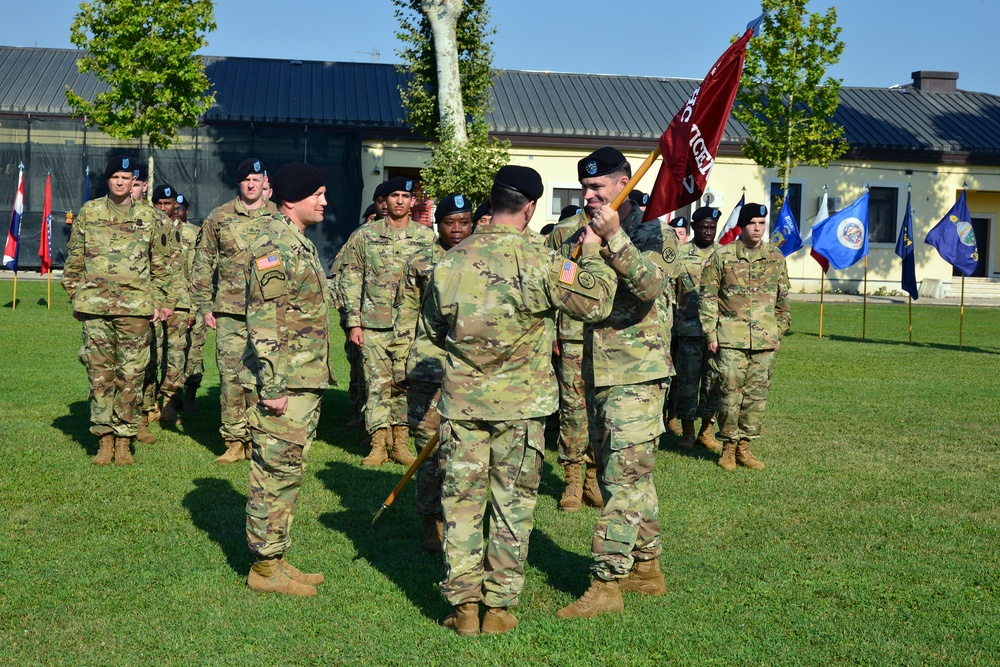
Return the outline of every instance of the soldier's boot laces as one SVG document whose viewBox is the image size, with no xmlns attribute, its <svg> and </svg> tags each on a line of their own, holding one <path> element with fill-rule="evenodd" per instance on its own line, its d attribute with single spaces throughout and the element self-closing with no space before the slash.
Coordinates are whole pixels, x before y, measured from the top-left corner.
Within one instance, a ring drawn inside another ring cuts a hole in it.
<svg viewBox="0 0 1000 667">
<path fill-rule="evenodd" d="M 723 449 L 721 444 L 715 439 L 714 432 L 714 424 L 710 418 L 703 418 L 701 422 L 701 426 L 696 440 L 705 447 L 709 451 L 715 454 L 721 454 Z"/>
<path fill-rule="evenodd" d="M 682 420 L 682 434 L 680 439 L 677 444 L 678 448 L 685 450 L 689 450 L 693 449 L 695 440 L 694 420 Z"/>
<path fill-rule="evenodd" d="M 405 466 L 411 466 L 416 459 L 414 455 L 410 453 L 408 444 L 409 438 L 409 428 L 405 425 L 396 425 L 392 427 L 392 440 L 391 459 Z"/>
<path fill-rule="evenodd" d="M 238 461 L 245 460 L 245 445 L 243 441 L 239 440 L 226 440 L 227 450 L 215 460 L 215 464 L 226 465 L 234 463 Z"/>
<path fill-rule="evenodd" d="M 149 413 L 144 413 L 140 424 L 138 428 L 138 432 L 136 438 L 138 441 L 144 444 L 156 444 L 156 437 L 148 430 L 149 417 Z"/>
<path fill-rule="evenodd" d="M 386 442 L 389 430 L 388 428 L 380 428 L 373 433 L 371 437 L 371 452 L 362 461 L 362 466 L 376 467 L 381 465 L 389 459 L 386 450 Z"/>
<path fill-rule="evenodd" d="M 736 463 L 751 469 L 758 470 L 764 469 L 765 465 L 754 457 L 750 449 L 750 442 L 747 440 L 740 440 L 737 446 L 735 456 Z"/>
<path fill-rule="evenodd" d="M 317 586 L 323 584 L 325 580 L 324 574 L 319 573 L 303 573 L 282 556 L 276 559 L 277 566 L 282 572 L 294 581 L 309 586 Z"/>
<path fill-rule="evenodd" d="M 458 634 L 462 636 L 476 636 L 480 633 L 479 602 L 469 602 L 454 607 L 454 612 L 443 619 L 442 624 L 445 627 L 453 630 Z"/>
<path fill-rule="evenodd" d="M 565 511 L 575 511 L 580 509 L 582 502 L 582 496 L 583 490 L 581 486 L 581 467 L 579 463 L 571 463 L 564 466 L 564 471 L 566 486 L 562 496 L 559 501 L 559 509 Z"/>
<path fill-rule="evenodd" d="M 647 561 L 634 561 L 633 567 L 628 576 L 619 582 L 619 590 L 625 592 L 640 593 L 655 596 L 665 595 L 667 591 L 663 575 L 659 568 L 658 558 Z"/>
<path fill-rule="evenodd" d="M 590 586 L 577 601 L 557 611 L 556 617 L 561 619 L 582 617 L 588 618 L 611 613 L 622 613 L 624 608 L 618 581 L 604 581 L 595 578 L 591 582 Z"/>
<path fill-rule="evenodd" d="M 278 558 L 257 560 L 251 568 L 247 580 L 248 587 L 253 590 L 261 592 L 278 593 L 299 596 L 314 596 L 318 593 L 314 586 L 300 583 L 289 576 L 281 567 L 278 562 Z"/>
<path fill-rule="evenodd" d="M 482 621 L 481 630 L 482 634 L 495 635 L 503 634 L 517 627 L 519 623 L 518 619 L 505 608 L 496 608 L 488 607 Z"/>
<path fill-rule="evenodd" d="M 736 444 L 731 442 L 723 442 L 723 450 L 717 464 L 724 469 L 730 471 L 737 469 L 735 455 Z"/>
<path fill-rule="evenodd" d="M 99 450 L 91 464 L 101 466 L 110 464 L 114 457 L 115 439 L 113 434 L 107 434 L 100 437 L 99 442 Z"/>
<path fill-rule="evenodd" d="M 183 412 L 190 414 L 196 412 L 196 399 L 197 385 L 186 385 L 183 400 Z"/>
<path fill-rule="evenodd" d="M 669 418 L 667 424 L 668 429 L 673 435 L 678 436 L 682 435 L 683 431 L 681 423 L 679 419 L 674 415 Z"/>
<path fill-rule="evenodd" d="M 583 493 L 584 502 L 588 505 L 597 508 L 603 508 L 605 505 L 597 478 L 597 469 L 595 465 L 587 464 Z"/>
<path fill-rule="evenodd" d="M 116 465 L 121 466 L 133 464 L 133 459 L 130 451 L 131 437 L 115 437 L 115 461 Z"/>
<path fill-rule="evenodd" d="M 423 523 L 424 535 L 421 547 L 423 551 L 431 553 L 441 553 L 443 550 L 443 519 L 439 516 L 423 516 Z"/>
<path fill-rule="evenodd" d="M 172 424 L 176 425 L 181 423 L 181 419 L 178 412 L 179 408 L 179 402 L 175 396 L 168 397 L 165 394 L 164 399 L 163 406 L 159 420 L 161 424 Z"/>
</svg>

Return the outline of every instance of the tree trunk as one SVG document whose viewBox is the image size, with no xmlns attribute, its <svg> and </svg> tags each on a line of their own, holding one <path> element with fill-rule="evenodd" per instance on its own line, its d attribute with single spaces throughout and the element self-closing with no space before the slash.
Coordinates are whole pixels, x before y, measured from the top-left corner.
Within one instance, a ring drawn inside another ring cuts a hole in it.
<svg viewBox="0 0 1000 667">
<path fill-rule="evenodd" d="M 458 51 L 456 37 L 457 22 L 461 14 L 463 4 L 462 0 L 421 0 L 421 10 L 427 17 L 432 29 L 438 81 L 438 101 L 442 132 L 447 128 L 452 133 L 455 140 L 464 145 L 468 141 L 458 65 Z"/>
</svg>

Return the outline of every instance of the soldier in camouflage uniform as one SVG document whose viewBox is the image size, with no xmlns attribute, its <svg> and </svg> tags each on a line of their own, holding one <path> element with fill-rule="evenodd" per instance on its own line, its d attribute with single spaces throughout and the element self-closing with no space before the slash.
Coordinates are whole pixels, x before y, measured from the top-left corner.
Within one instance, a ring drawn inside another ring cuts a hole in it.
<svg viewBox="0 0 1000 667">
<path fill-rule="evenodd" d="M 185 412 L 192 413 L 196 409 L 195 397 L 202 380 L 204 371 L 203 352 L 206 341 L 206 328 L 202 314 L 193 309 L 189 312 L 188 327 L 188 334 L 185 348 L 184 387 L 183 408 Z M 184 194 L 178 194 L 176 210 L 177 218 L 182 222 L 181 231 L 182 241 L 184 248 L 184 278 L 190 292 L 190 281 L 200 227 L 188 221 L 190 201 Z"/>
<path fill-rule="evenodd" d="M 260 160 L 249 158 L 239 165 L 235 176 L 240 193 L 237 198 L 213 210 L 202 224 L 191 274 L 191 298 L 194 309 L 203 316 L 206 326 L 216 330 L 216 357 L 220 378 L 220 399 L 222 416 L 220 432 L 227 447 L 226 452 L 215 460 L 219 464 L 228 464 L 249 458 L 251 443 L 247 423 L 247 410 L 256 399 L 242 359 L 247 344 L 246 307 L 246 269 L 248 262 L 248 248 L 276 211 L 274 204 L 263 199 L 262 192 L 264 166 Z"/>
<path fill-rule="evenodd" d="M 524 570 L 543 459 L 545 418 L 557 409 L 557 385 L 551 362 L 556 308 L 590 322 L 606 317 L 616 282 L 613 273 L 599 257 L 599 238 L 588 229 L 582 240 L 579 263 L 564 260 L 524 233 L 544 188 L 538 173 L 525 167 L 505 166 L 497 172 L 491 192 L 492 223 L 478 226 L 471 237 L 446 253 L 435 268 L 421 318 L 432 340 L 446 351 L 441 402 L 441 454 L 444 477 L 442 499 L 445 521 L 444 548 L 447 573 L 440 590 L 456 610 L 443 623 L 462 635 L 497 634 L 514 629 L 518 620 L 506 610 L 517 604 L 524 581 Z M 490 497 L 489 541 L 484 548 L 483 520 Z M 479 601 L 484 602 L 488 610 L 480 626 Z"/>
<path fill-rule="evenodd" d="M 643 223 L 643 213 L 625 201 L 620 215 L 608 205 L 628 183 L 632 169 L 620 151 L 605 146 L 579 162 L 579 175 L 593 230 L 605 241 L 600 254 L 620 277 L 610 317 L 585 327 L 584 378 L 592 447 L 598 463 L 599 482 L 605 504 L 592 536 L 591 585 L 579 600 L 557 612 L 557 618 L 587 617 L 623 611 L 621 590 L 658 595 L 666 591 L 657 560 L 661 551 L 657 494 L 652 478 L 659 436 L 665 431 L 662 417 L 664 396 L 674 371 L 670 356 L 670 325 L 672 321 L 669 286 L 678 271 L 676 238 L 667 225 L 656 219 Z M 563 246 L 564 254 L 575 240 L 573 236 Z"/>
<path fill-rule="evenodd" d="M 677 374 L 673 389 L 677 396 L 677 412 L 682 424 L 682 436 L 678 444 L 681 449 L 692 450 L 696 439 L 693 421 L 699 416 L 702 424 L 696 440 L 715 454 L 723 450 L 714 437 L 713 419 L 718 408 L 717 393 L 713 385 L 713 358 L 708 354 L 699 316 L 699 288 L 702 271 L 716 248 L 714 240 L 720 209 L 705 206 L 696 210 L 692 216 L 693 242 L 683 244 L 679 250 L 680 273 L 675 283 L 677 309 L 675 325 L 676 352 L 674 356 Z"/>
<path fill-rule="evenodd" d="M 291 545 L 290 530 L 309 449 L 316 433 L 322 395 L 327 387 L 336 384 L 332 363 L 327 281 L 316 247 L 305 235 L 306 228 L 322 222 L 326 204 L 325 171 L 301 162 L 282 166 L 272 175 L 273 196 L 281 207 L 248 248 L 248 293 L 245 313 L 249 335 L 245 363 L 254 373 L 260 400 L 247 412 L 254 446 L 250 468 L 246 527 L 248 547 L 256 559 L 248 575 L 248 587 L 257 591 L 309 596 L 317 594 L 315 586 L 324 582 L 321 574 L 303 574 L 283 557 Z"/>
<path fill-rule="evenodd" d="M 746 204 L 740 211 L 738 221 L 741 231 L 739 240 L 716 249 L 703 271 L 701 280 L 700 317 L 709 352 L 717 355 L 720 401 L 719 422 L 723 452 L 717 464 L 727 470 L 733 470 L 739 465 L 762 470 L 765 465 L 753 456 L 750 446 L 760 435 L 774 363 L 774 355 L 790 325 L 788 294 L 790 289 L 785 259 L 779 248 L 765 240 L 767 208 L 759 204 Z"/>
<path fill-rule="evenodd" d="M 157 221 L 151 209 L 133 201 L 129 193 L 134 177 L 131 159 L 120 157 L 111 160 L 105 170 L 109 191 L 108 196 L 84 203 L 72 228 L 62 282 L 72 302 L 74 317 L 83 323 L 83 345 L 78 356 L 87 369 L 90 386 L 91 433 L 99 437 L 99 451 L 92 463 L 105 466 L 114 460 L 119 465 L 132 464 L 131 441 L 139 431 L 143 374 L 149 359 L 150 323 L 170 316 L 176 301 L 169 263 L 170 249 L 152 234 Z"/>
<path fill-rule="evenodd" d="M 361 462 L 366 466 L 379 466 L 390 458 L 386 447 L 391 444 L 391 458 L 404 465 L 410 465 L 414 459 L 408 448 L 408 430 L 404 395 L 392 386 L 392 363 L 386 351 L 393 337 L 392 324 L 393 316 L 392 305 L 406 260 L 417 250 L 431 246 L 435 241 L 433 231 L 409 218 L 415 182 L 404 177 L 395 177 L 383 185 L 388 207 L 387 218 L 362 226 L 353 236 L 344 251 L 344 267 L 338 283 L 349 330 L 348 340 L 361 348 L 364 364 L 367 399 L 365 410 L 366 429 L 371 436 L 371 453 Z"/>
<path fill-rule="evenodd" d="M 472 231 L 472 205 L 469 199 L 460 194 L 447 196 L 438 202 L 435 209 L 435 218 L 439 233 L 438 242 L 414 253 L 406 263 L 394 302 L 394 338 L 387 350 L 393 363 L 393 379 L 396 386 L 405 387 L 408 423 L 418 454 L 439 431 L 440 415 L 437 407 L 443 373 L 444 351 L 431 342 L 419 316 L 433 269 L 446 252 L 469 236 Z M 416 512 L 422 517 L 424 530 L 423 549 L 429 552 L 442 552 L 443 518 L 441 503 L 442 476 L 438 448 L 433 454 L 427 457 L 416 473 Z"/>
</svg>

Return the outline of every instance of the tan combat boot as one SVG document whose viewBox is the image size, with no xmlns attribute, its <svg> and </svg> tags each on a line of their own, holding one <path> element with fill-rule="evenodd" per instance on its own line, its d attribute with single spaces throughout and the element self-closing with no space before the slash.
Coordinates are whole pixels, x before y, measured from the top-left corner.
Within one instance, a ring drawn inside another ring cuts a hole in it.
<svg viewBox="0 0 1000 667">
<path fill-rule="evenodd" d="M 559 501 L 559 509 L 563 511 L 575 511 L 580 509 L 582 502 L 581 471 L 581 467 L 579 463 L 572 463 L 564 466 L 564 473 L 566 485 L 564 492 Z"/>
<path fill-rule="evenodd" d="M 317 586 L 323 584 L 325 580 L 324 574 L 319 573 L 304 573 L 299 570 L 282 556 L 275 561 L 279 569 L 286 575 L 294 581 L 303 584 L 311 586 Z"/>
<path fill-rule="evenodd" d="M 156 438 L 148 429 L 149 417 L 149 413 L 143 413 L 142 420 L 139 426 L 136 438 L 138 441 L 144 444 L 156 444 Z"/>
<path fill-rule="evenodd" d="M 244 459 L 248 461 L 252 461 L 252 454 L 253 444 L 251 439 L 247 441 L 243 442 L 244 450 Z"/>
<path fill-rule="evenodd" d="M 695 440 L 694 421 L 692 420 L 682 420 L 682 434 L 680 439 L 677 444 L 679 449 L 688 450 L 693 449 Z"/>
<path fill-rule="evenodd" d="M 714 432 L 714 424 L 710 418 L 703 418 L 701 422 L 701 426 L 696 440 L 712 453 L 717 454 L 722 454 L 722 445 L 715 439 Z"/>
<path fill-rule="evenodd" d="M 587 464 L 583 493 L 583 500 L 588 505 L 597 508 L 603 508 L 605 505 L 597 478 L 597 469 L 595 465 Z"/>
<path fill-rule="evenodd" d="M 618 581 L 604 581 L 594 578 L 585 593 L 575 602 L 557 611 L 556 617 L 561 619 L 582 617 L 587 618 L 610 613 L 621 613 L 624 609 Z"/>
<path fill-rule="evenodd" d="M 681 421 L 678 419 L 675 414 L 669 416 L 667 423 L 667 428 L 669 432 L 676 436 L 680 436 L 683 433 Z"/>
<path fill-rule="evenodd" d="M 735 458 L 736 463 L 751 469 L 758 470 L 764 469 L 765 465 L 754 457 L 750 449 L 750 442 L 742 438 L 737 445 L 736 449 Z"/>
<path fill-rule="evenodd" d="M 443 519 L 439 516 L 424 516 L 423 521 L 424 535 L 422 545 L 422 550 L 431 553 L 441 553 L 443 550 Z"/>
<path fill-rule="evenodd" d="M 99 442 L 99 450 L 91 464 L 101 466 L 110 464 L 113 460 L 114 456 L 115 438 L 113 434 L 107 434 L 100 437 Z"/>
<path fill-rule="evenodd" d="M 158 422 L 161 416 L 161 411 L 157 403 L 154 401 L 152 409 L 147 413 L 148 421 L 149 423 Z"/>
<path fill-rule="evenodd" d="M 518 619 L 505 608 L 496 608 L 488 607 L 482 621 L 481 631 L 483 634 L 494 635 L 504 634 L 517 627 L 519 623 Z"/>
<path fill-rule="evenodd" d="M 371 453 L 361 461 L 363 466 L 376 467 L 381 465 L 389 459 L 386 450 L 386 442 L 389 435 L 389 428 L 380 428 L 373 433 L 371 437 Z"/>
<path fill-rule="evenodd" d="M 258 560 L 254 563 L 248 575 L 247 582 L 249 588 L 256 591 L 263 592 L 280 593 L 299 596 L 314 596 L 318 593 L 314 586 L 300 583 L 291 578 L 280 566 L 276 558 Z"/>
<path fill-rule="evenodd" d="M 619 591 L 645 594 L 655 596 L 665 595 L 667 591 L 664 578 L 658 564 L 658 558 L 647 561 L 634 561 L 632 569 L 627 577 L 619 582 Z"/>
<path fill-rule="evenodd" d="M 717 462 L 719 466 L 726 470 L 731 471 L 737 469 L 735 455 L 736 444 L 731 442 L 723 442 L 723 450 L 719 460 Z"/>
<path fill-rule="evenodd" d="M 243 441 L 239 440 L 226 440 L 227 450 L 215 460 L 215 464 L 226 465 L 234 463 L 238 461 L 245 460 L 245 446 Z"/>
<path fill-rule="evenodd" d="M 179 403 L 175 396 L 164 394 L 163 399 L 163 406 L 159 420 L 161 424 L 169 424 L 173 425 L 180 424 L 181 420 L 178 413 Z"/>
<path fill-rule="evenodd" d="M 453 613 L 449 615 L 442 621 L 442 625 L 447 628 L 452 629 L 458 634 L 462 636 L 476 636 L 480 633 L 479 602 L 471 602 L 455 606 Z"/>
<path fill-rule="evenodd" d="M 115 463 L 119 466 L 129 465 L 133 464 L 133 459 L 130 451 L 131 437 L 119 437 L 115 436 Z"/>
<path fill-rule="evenodd" d="M 393 438 L 390 458 L 394 461 L 408 467 L 417 459 L 409 450 L 409 430 L 407 425 L 396 425 L 392 427 L 392 438 Z"/>
</svg>

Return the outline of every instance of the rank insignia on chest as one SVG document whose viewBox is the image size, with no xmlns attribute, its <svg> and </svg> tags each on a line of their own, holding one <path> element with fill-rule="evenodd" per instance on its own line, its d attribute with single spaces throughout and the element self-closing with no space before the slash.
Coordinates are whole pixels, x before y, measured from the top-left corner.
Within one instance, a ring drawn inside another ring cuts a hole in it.
<svg viewBox="0 0 1000 667">
<path fill-rule="evenodd" d="M 257 269 L 262 271 L 273 267 L 280 266 L 280 260 L 276 252 L 274 253 L 263 257 L 255 258 Z"/>
<path fill-rule="evenodd" d="M 574 283 L 575 278 L 578 266 L 576 263 L 569 260 L 564 261 L 562 270 L 559 278 L 560 282 L 570 285 Z"/>
</svg>

